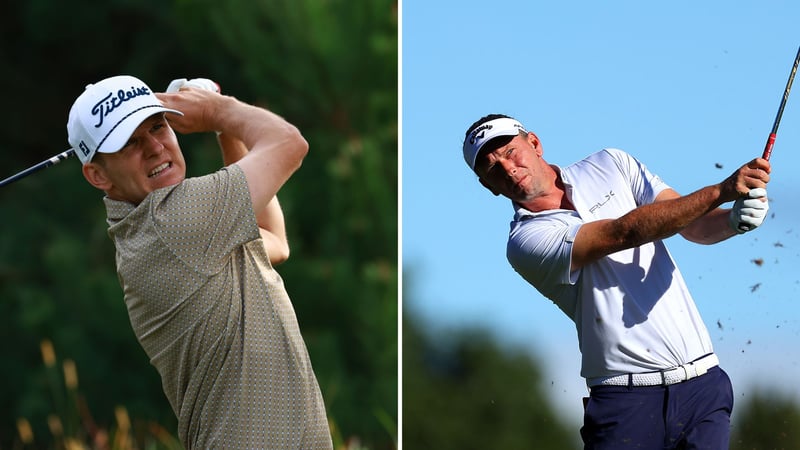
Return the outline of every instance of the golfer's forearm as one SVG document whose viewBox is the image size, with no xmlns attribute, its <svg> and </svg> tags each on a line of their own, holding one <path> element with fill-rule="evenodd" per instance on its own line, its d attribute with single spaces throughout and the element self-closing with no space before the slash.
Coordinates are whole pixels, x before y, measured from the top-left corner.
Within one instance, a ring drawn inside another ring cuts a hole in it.
<svg viewBox="0 0 800 450">
<path fill-rule="evenodd" d="M 298 130 L 279 116 L 265 109 L 241 102 L 232 97 L 222 97 L 213 114 L 211 121 L 215 124 L 214 129 L 219 131 L 222 135 L 239 139 L 244 144 L 245 154 L 249 151 L 274 150 L 278 148 L 283 152 L 281 160 L 287 160 L 293 156 L 297 157 L 298 167 L 307 150 L 302 148 L 305 143 Z M 239 159 L 245 155 L 238 151 Z"/>
<path fill-rule="evenodd" d="M 687 195 L 642 206 L 611 222 L 610 229 L 611 237 L 623 248 L 631 248 L 653 241 L 669 237 L 681 231 L 719 206 L 722 202 L 720 194 L 721 188 L 717 185 L 711 185 Z"/>
<path fill-rule="evenodd" d="M 247 179 L 254 211 L 260 212 L 275 197 L 282 186 L 300 166 L 308 151 L 308 144 L 295 126 L 270 111 L 240 102 L 232 97 L 219 96 L 207 111 L 206 128 L 220 131 L 220 138 L 227 139 L 228 137 L 240 140 L 247 151 L 242 155 L 243 151 L 239 145 L 227 155 L 223 151 L 223 159 L 239 159 L 235 162 L 243 171 Z"/>
<path fill-rule="evenodd" d="M 256 220 L 259 227 L 268 232 L 274 235 L 277 245 L 286 248 L 274 249 L 270 253 L 273 255 L 279 253 L 285 253 L 288 258 L 288 246 L 286 238 L 286 234 L 284 218 L 277 196 L 274 196 L 264 209 L 256 212 Z M 222 154 L 223 164 L 227 166 L 238 161 L 248 153 L 248 150 L 244 143 L 239 139 L 223 132 L 218 135 L 218 140 Z"/>
<path fill-rule="evenodd" d="M 684 229 L 680 233 L 684 238 L 692 242 L 709 245 L 720 242 L 738 234 L 731 228 L 729 223 L 730 209 L 716 208 L 693 222 Z"/>
<path fill-rule="evenodd" d="M 573 245 L 571 266 L 574 270 L 613 253 L 669 237 L 679 232 L 696 220 L 717 207 L 720 203 L 720 187 L 716 185 L 704 188 L 681 198 L 674 190 L 659 195 L 659 200 L 653 203 L 641 206 L 616 219 L 608 219 L 585 223 L 578 231 Z"/>
<path fill-rule="evenodd" d="M 220 146 L 222 157 L 224 167 L 232 164 L 238 161 L 248 153 L 248 150 L 244 143 L 239 139 L 230 134 L 221 132 L 217 135 L 217 139 Z"/>
</svg>

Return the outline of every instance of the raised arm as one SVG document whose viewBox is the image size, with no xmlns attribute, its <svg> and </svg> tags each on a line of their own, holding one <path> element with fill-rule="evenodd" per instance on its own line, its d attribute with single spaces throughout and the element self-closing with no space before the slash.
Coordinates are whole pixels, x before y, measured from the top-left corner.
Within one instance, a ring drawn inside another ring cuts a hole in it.
<svg viewBox="0 0 800 450">
<path fill-rule="evenodd" d="M 288 259 L 290 252 L 285 226 L 283 213 L 276 194 L 262 210 L 256 212 L 256 220 L 260 229 L 260 233 L 271 262 L 274 266 L 280 264 Z M 225 166 L 238 162 L 247 154 L 248 150 L 242 141 L 224 132 L 217 135 L 222 154 L 223 162 Z"/>
<path fill-rule="evenodd" d="M 572 258 L 572 271 L 612 253 L 668 237 L 683 231 L 697 242 L 712 243 L 732 236 L 737 233 L 728 225 L 727 210 L 717 208 L 722 204 L 747 196 L 751 189 L 764 188 L 769 180 L 770 165 L 768 161 L 758 158 L 743 166 L 721 183 L 705 187 L 688 195 L 680 196 L 672 190 L 659 195 L 658 201 L 637 208 L 617 219 L 601 220 L 587 223 L 581 226 L 573 243 Z"/>
<path fill-rule="evenodd" d="M 273 264 L 288 256 L 283 218 L 276 196 L 279 189 L 299 167 L 308 150 L 308 144 L 296 128 L 277 115 L 265 109 L 246 104 L 232 97 L 201 89 L 186 89 L 176 93 L 156 94 L 166 106 L 183 111 L 184 116 L 171 118 L 170 123 L 175 130 L 181 133 L 220 131 L 220 143 L 223 149 L 223 159 L 226 165 L 233 163 L 239 165 L 246 177 L 254 210 L 260 227 L 267 232 L 262 234 Z M 269 248 L 274 243 L 276 248 Z"/>
</svg>

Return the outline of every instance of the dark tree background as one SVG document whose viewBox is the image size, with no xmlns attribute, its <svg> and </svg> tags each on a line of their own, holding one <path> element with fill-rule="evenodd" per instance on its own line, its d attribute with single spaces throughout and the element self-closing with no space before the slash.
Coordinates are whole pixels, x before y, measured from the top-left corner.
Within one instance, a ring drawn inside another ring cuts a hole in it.
<svg viewBox="0 0 800 450">
<path fill-rule="evenodd" d="M 404 269 L 403 345 L 403 397 L 402 406 L 403 414 L 402 443 L 404 449 L 422 450 L 537 449 L 545 450 L 578 448 L 578 431 L 562 423 L 547 399 L 540 369 L 536 360 L 522 349 L 504 347 L 487 331 L 472 328 L 445 330 L 429 324 L 415 311 L 414 305 L 423 300 L 421 295 L 415 291 L 410 270 Z"/>
<path fill-rule="evenodd" d="M 478 330 L 460 330 L 453 333 L 425 333 L 420 330 L 415 318 L 404 316 L 403 345 L 403 448 L 421 450 L 539 449 L 544 450 L 574 448 L 578 433 L 561 423 L 545 396 L 540 373 L 533 359 L 521 351 L 504 349 L 494 341 L 488 333 Z"/>
<path fill-rule="evenodd" d="M 227 94 L 270 109 L 298 126 L 311 147 L 302 167 L 280 192 L 293 256 L 279 269 L 291 296 L 327 406 L 337 446 L 360 444 L 371 449 L 395 448 L 397 432 L 397 270 L 398 14 L 396 1 L 240 0 L 110 0 L 106 2 L 30 0 L 6 3 L 0 18 L 0 84 L 3 88 L 1 131 L 3 137 L 0 179 L 67 149 L 66 124 L 69 107 L 87 84 L 117 74 L 135 75 L 157 90 L 164 89 L 172 78 L 214 78 Z M 133 424 L 158 424 L 173 435 L 176 421 L 161 391 L 160 380 L 132 334 L 114 269 L 114 248 L 107 236 L 102 194 L 84 181 L 75 158 L 0 189 L 0 362 L 0 449 L 20 445 L 18 419 L 30 424 L 36 448 L 52 448 L 53 414 L 61 418 L 64 433 L 82 433 L 94 426 L 111 430 L 120 425 L 116 406 L 124 406 Z M 214 171 L 222 164 L 213 136 L 178 136 L 192 176 Z M 74 360 L 78 376 L 78 389 L 65 388 L 61 363 Z M 48 366 L 42 362 L 40 343 L 51 341 L 58 361 Z"/>
<path fill-rule="evenodd" d="M 754 392 L 745 399 L 736 399 L 738 403 L 735 407 L 735 417 L 730 450 L 781 450 L 800 449 L 800 409 L 795 401 L 776 391 L 767 390 Z"/>
</svg>

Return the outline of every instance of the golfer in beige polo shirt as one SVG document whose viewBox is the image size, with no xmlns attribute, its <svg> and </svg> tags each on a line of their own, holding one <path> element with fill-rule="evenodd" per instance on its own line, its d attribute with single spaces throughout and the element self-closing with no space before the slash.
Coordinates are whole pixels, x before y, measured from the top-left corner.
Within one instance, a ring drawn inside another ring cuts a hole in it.
<svg viewBox="0 0 800 450">
<path fill-rule="evenodd" d="M 89 183 L 104 191 L 110 235 L 116 247 L 117 270 L 134 333 L 162 377 L 163 389 L 178 419 L 179 437 L 186 448 L 332 449 L 324 404 L 290 300 L 274 265 L 288 258 L 283 217 L 275 195 L 301 163 L 309 147 L 296 128 L 270 111 L 241 102 L 190 81 L 178 92 L 154 94 L 145 83 L 133 77 L 118 75 L 87 86 L 71 108 L 68 125 L 69 141 L 82 163 L 83 174 Z M 197 178 L 186 178 L 185 162 L 173 129 L 181 133 L 217 131 L 225 166 L 217 172 Z"/>
</svg>

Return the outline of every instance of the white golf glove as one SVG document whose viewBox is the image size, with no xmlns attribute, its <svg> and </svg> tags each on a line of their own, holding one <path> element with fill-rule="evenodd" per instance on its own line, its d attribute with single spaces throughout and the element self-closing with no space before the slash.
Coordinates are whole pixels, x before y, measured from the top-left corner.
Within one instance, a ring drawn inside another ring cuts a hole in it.
<svg viewBox="0 0 800 450">
<path fill-rule="evenodd" d="M 741 234 L 753 230 L 762 224 L 767 214 L 769 208 L 766 189 L 762 188 L 757 188 L 749 191 L 748 197 L 737 199 L 734 204 L 729 216 L 729 224 L 737 233 Z"/>
<path fill-rule="evenodd" d="M 201 78 L 197 78 L 189 80 L 184 78 L 172 80 L 166 90 L 167 93 L 171 93 L 178 92 L 183 87 L 189 87 L 203 89 L 219 93 L 220 89 L 219 85 L 215 82 L 209 79 Z"/>
</svg>

